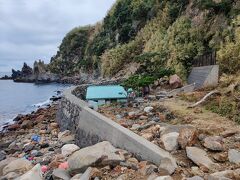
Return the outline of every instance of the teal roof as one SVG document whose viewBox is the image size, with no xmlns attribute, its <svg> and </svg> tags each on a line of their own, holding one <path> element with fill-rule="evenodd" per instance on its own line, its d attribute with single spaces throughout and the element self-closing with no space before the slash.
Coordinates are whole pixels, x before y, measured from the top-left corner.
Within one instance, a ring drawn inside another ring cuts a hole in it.
<svg viewBox="0 0 240 180">
<path fill-rule="evenodd" d="M 126 92 L 122 86 L 118 85 L 109 85 L 107 86 L 89 86 L 87 89 L 86 99 L 89 100 L 107 99 L 126 99 L 127 92 Z"/>
</svg>

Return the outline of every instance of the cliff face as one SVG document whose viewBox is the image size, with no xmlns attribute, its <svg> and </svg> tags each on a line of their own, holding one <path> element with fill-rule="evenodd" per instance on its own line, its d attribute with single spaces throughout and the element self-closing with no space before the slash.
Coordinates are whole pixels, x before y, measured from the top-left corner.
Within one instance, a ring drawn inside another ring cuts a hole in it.
<svg viewBox="0 0 240 180">
<path fill-rule="evenodd" d="M 193 60 L 196 57 L 213 51 L 217 51 L 221 72 L 228 73 L 234 73 L 240 69 L 240 55 L 239 51 L 240 35 L 240 2 L 237 0 L 117 0 L 117 1 L 102 22 L 93 26 L 80 27 L 74 29 L 66 35 L 61 44 L 57 55 L 52 58 L 49 68 L 52 72 L 66 76 L 71 76 L 83 73 L 87 74 L 93 78 L 101 76 L 107 77 L 111 77 L 132 72 L 128 75 L 135 73 L 146 73 L 153 75 L 157 73 L 161 67 L 172 68 L 183 77 L 186 76 Z"/>
</svg>

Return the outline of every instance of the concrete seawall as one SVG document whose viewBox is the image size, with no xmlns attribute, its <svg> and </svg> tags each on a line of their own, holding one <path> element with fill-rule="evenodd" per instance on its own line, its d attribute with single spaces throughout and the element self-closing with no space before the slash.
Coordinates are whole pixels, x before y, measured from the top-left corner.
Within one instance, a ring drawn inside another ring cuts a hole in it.
<svg viewBox="0 0 240 180">
<path fill-rule="evenodd" d="M 89 108 L 86 102 L 76 97 L 76 96 L 71 93 L 76 88 L 74 87 L 67 89 L 64 93 L 63 98 L 59 106 L 59 109 L 57 115 L 57 120 L 60 126 L 61 130 L 71 130 L 75 135 L 76 142 L 81 148 L 89 146 L 105 140 L 110 142 L 116 147 L 124 149 L 132 153 L 137 157 L 154 163 L 157 165 L 160 165 L 163 159 L 165 163 L 167 159 L 170 160 L 170 166 L 176 167 L 176 163 L 175 160 L 169 153 L 129 130 L 121 126 L 110 119 L 93 110 Z"/>
</svg>

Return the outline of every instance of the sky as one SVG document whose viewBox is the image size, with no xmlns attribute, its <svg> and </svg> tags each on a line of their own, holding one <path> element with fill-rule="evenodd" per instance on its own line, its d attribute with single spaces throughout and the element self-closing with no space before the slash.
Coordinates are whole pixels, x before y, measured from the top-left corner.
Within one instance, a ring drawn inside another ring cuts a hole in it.
<svg viewBox="0 0 240 180">
<path fill-rule="evenodd" d="M 33 62 L 36 60 L 41 59 L 48 63 L 51 57 L 56 54 L 59 46 L 66 33 L 75 27 L 92 24 L 102 20 L 115 1 L 116 0 L 0 0 L 0 72 L 10 72 L 12 68 L 16 69 L 20 69 L 24 62 L 32 66 Z"/>
</svg>

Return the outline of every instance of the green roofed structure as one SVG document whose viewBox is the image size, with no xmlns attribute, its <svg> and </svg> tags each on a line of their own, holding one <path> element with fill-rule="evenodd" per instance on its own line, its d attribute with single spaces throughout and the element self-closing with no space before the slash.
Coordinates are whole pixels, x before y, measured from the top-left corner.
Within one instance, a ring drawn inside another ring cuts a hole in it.
<svg viewBox="0 0 240 180">
<path fill-rule="evenodd" d="M 90 102 L 97 102 L 98 105 L 102 105 L 107 103 L 110 102 L 126 102 L 127 100 L 127 93 L 123 87 L 119 85 L 108 85 L 104 86 L 90 86 L 87 88 L 86 99 L 87 100 Z"/>
</svg>

